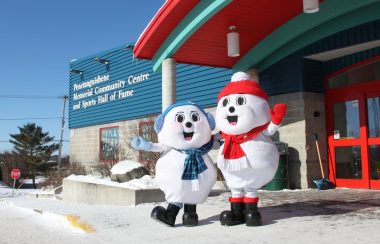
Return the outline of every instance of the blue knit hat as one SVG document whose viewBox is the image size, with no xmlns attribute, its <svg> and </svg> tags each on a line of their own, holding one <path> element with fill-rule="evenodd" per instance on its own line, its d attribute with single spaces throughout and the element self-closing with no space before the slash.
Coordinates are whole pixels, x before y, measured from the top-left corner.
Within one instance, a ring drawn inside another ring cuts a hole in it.
<svg viewBox="0 0 380 244">
<path fill-rule="evenodd" d="M 154 126 L 154 130 L 158 133 L 160 132 L 163 126 L 165 117 L 173 108 L 182 106 L 186 106 L 191 105 L 197 107 L 206 117 L 210 126 L 211 130 L 214 130 L 215 128 L 215 121 L 211 114 L 203 110 L 201 107 L 194 103 L 190 101 L 186 101 L 188 102 L 178 102 L 171 105 L 165 109 L 165 111 L 156 118 Z"/>
</svg>

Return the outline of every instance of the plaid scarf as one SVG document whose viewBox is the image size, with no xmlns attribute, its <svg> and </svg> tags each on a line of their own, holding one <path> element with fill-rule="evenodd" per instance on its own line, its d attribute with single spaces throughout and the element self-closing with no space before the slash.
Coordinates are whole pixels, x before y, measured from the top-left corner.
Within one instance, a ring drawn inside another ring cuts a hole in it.
<svg viewBox="0 0 380 244">
<path fill-rule="evenodd" d="M 176 149 L 177 151 L 182 152 L 187 154 L 184 165 L 184 169 L 181 180 L 192 180 L 197 181 L 198 179 L 198 175 L 207 170 L 208 168 L 204 161 L 202 157 L 202 155 L 206 154 L 212 149 L 213 143 L 213 136 L 210 141 L 201 147 L 199 148 L 185 149 L 187 150 L 180 150 Z M 198 182 L 194 184 L 196 188 Z M 194 190 L 198 190 L 196 189 L 193 188 Z"/>
</svg>

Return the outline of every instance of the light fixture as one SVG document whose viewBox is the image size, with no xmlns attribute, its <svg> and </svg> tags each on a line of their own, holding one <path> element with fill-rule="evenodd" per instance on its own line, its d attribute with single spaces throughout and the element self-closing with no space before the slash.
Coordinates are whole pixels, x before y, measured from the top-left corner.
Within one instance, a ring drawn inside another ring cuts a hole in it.
<svg viewBox="0 0 380 244">
<path fill-rule="evenodd" d="M 70 73 L 75 74 L 83 75 L 83 71 L 74 69 L 72 69 L 71 68 Z"/>
<path fill-rule="evenodd" d="M 109 60 L 99 58 L 95 58 L 95 62 L 107 65 L 109 64 Z"/>
<path fill-rule="evenodd" d="M 319 11 L 319 0 L 303 0 L 303 9 L 304 13 L 315 13 Z"/>
<path fill-rule="evenodd" d="M 134 47 L 134 45 L 128 44 L 126 47 L 126 49 L 133 49 Z"/>
<path fill-rule="evenodd" d="M 239 39 L 239 33 L 235 31 L 236 29 L 236 27 L 234 26 L 230 26 L 229 28 L 230 32 L 227 35 L 227 46 L 228 56 L 231 57 L 236 57 L 240 56 Z"/>
</svg>

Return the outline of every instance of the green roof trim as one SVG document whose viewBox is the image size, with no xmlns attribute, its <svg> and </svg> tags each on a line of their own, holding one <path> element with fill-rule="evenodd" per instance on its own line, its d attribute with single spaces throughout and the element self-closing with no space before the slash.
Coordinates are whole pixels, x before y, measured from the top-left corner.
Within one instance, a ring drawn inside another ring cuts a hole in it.
<svg viewBox="0 0 380 244">
<path fill-rule="evenodd" d="M 171 33 L 154 55 L 152 60 L 153 64 L 153 70 L 156 71 L 161 69 L 162 62 L 166 59 L 172 57 L 175 53 L 195 31 L 197 31 L 202 25 L 219 11 L 227 5 L 233 1 L 231 0 L 202 0 L 191 11 L 177 26 Z"/>
<path fill-rule="evenodd" d="M 343 30 L 362 24 L 379 19 L 380 1 L 379 3 L 370 5 L 337 18 L 326 23 L 305 33 L 300 37 L 293 40 L 279 49 L 274 53 L 265 59 L 256 66 L 258 70 L 264 70 L 273 64 L 297 50 L 325 37 L 329 36 Z"/>
<path fill-rule="evenodd" d="M 257 45 L 253 48 L 236 63 L 233 68 L 234 71 L 244 71 L 254 67 L 261 71 L 290 54 L 314 42 L 327 36 L 348 28 L 380 18 L 379 17 L 379 6 L 380 0 L 347 0 L 343 1 L 339 0 L 328 0 L 321 3 L 319 12 L 311 14 L 307 14 L 303 13 L 295 17 L 280 27 L 265 38 Z"/>
</svg>

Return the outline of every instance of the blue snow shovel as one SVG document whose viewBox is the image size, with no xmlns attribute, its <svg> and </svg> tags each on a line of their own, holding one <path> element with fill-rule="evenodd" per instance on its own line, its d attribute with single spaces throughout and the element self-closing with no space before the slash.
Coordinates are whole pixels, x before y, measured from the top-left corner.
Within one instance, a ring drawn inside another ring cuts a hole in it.
<svg viewBox="0 0 380 244">
<path fill-rule="evenodd" d="M 319 149 L 318 140 L 318 136 L 315 132 L 312 136 L 315 141 L 316 146 L 319 160 L 321 172 L 322 174 L 322 179 L 320 180 L 313 180 L 313 181 L 316 186 L 318 190 L 322 190 L 333 189 L 335 188 L 335 186 L 331 181 L 326 178 L 325 179 L 324 172 L 322 162 Z"/>
</svg>

